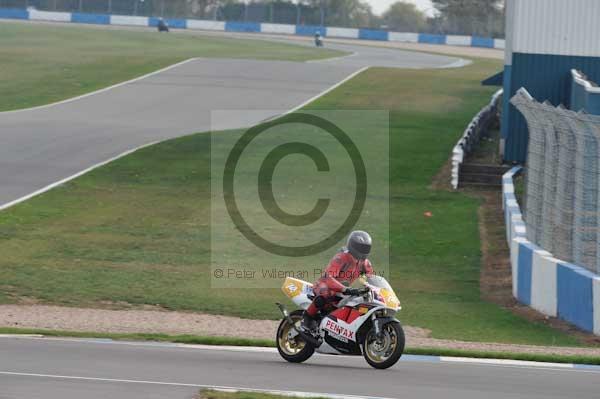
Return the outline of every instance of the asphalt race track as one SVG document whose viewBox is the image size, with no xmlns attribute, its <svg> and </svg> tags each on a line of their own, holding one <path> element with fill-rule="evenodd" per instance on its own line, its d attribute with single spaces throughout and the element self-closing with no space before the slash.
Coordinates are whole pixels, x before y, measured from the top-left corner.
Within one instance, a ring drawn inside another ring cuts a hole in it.
<svg viewBox="0 0 600 399">
<path fill-rule="evenodd" d="M 210 110 L 241 110 L 230 124 L 219 128 L 246 127 L 272 116 L 298 106 L 363 68 L 369 66 L 420 68 L 430 67 L 437 68 L 461 65 L 461 59 L 420 53 L 355 45 L 333 45 L 330 47 L 352 52 L 351 56 L 316 62 L 294 62 L 227 59 L 195 59 L 162 72 L 112 88 L 74 101 L 26 110 L 0 113 L 0 210 L 9 203 L 131 149 L 156 141 L 210 130 Z M 247 116 L 243 110 L 272 110 Z"/>
<path fill-rule="evenodd" d="M 286 363 L 274 350 L 260 350 L 177 347 L 168 344 L 116 343 L 111 342 L 59 339 L 0 338 L 0 398 L 57 399 L 90 399 L 111 398 L 115 399 L 192 398 L 202 387 L 213 386 L 307 392 L 389 398 L 504 399 L 592 398 L 598 396 L 597 385 L 600 371 L 482 364 L 442 363 L 429 361 L 417 357 L 399 362 L 395 367 L 384 371 L 371 369 L 361 357 L 346 357 L 317 355 L 300 365 Z"/>
</svg>

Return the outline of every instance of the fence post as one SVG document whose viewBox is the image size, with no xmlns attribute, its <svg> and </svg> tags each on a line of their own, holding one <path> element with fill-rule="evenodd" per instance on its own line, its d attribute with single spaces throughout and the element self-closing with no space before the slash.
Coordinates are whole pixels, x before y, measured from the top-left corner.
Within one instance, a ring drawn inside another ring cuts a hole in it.
<svg viewBox="0 0 600 399">
<path fill-rule="evenodd" d="M 556 212 L 555 217 L 555 256 L 560 259 L 571 262 L 573 261 L 573 250 L 572 246 L 573 230 L 575 180 L 573 171 L 575 167 L 576 141 L 575 134 L 566 121 L 568 117 L 568 111 L 563 108 L 559 107 L 556 112 L 552 114 L 554 123 L 557 133 L 559 147 L 558 158 L 556 203 L 555 208 Z"/>
<path fill-rule="evenodd" d="M 112 0 L 108 0 L 108 13 L 111 14 L 112 12 Z"/>
<path fill-rule="evenodd" d="M 79 12 L 82 12 L 83 8 L 83 0 L 79 0 L 78 8 Z"/>
<path fill-rule="evenodd" d="M 525 170 L 525 182 L 526 198 L 524 210 L 524 216 L 527 227 L 527 238 L 532 242 L 539 245 L 542 234 L 543 227 L 542 216 L 543 192 L 543 177 L 545 162 L 545 134 L 542 124 L 540 108 L 540 104 L 536 102 L 524 91 L 520 91 L 511 99 L 511 103 L 522 113 L 526 120 L 529 132 L 529 136 L 527 158 L 527 164 Z"/>
<path fill-rule="evenodd" d="M 542 217 L 544 229 L 540 242 L 541 247 L 550 252 L 554 252 L 555 238 L 555 211 L 556 195 L 557 185 L 558 153 L 559 149 L 558 144 L 557 132 L 552 121 L 552 114 L 557 111 L 549 102 L 544 102 L 542 109 L 542 119 L 545 130 L 546 143 L 545 150 L 545 158 L 547 161 L 544 168 L 543 181 L 543 190 Z"/>
</svg>

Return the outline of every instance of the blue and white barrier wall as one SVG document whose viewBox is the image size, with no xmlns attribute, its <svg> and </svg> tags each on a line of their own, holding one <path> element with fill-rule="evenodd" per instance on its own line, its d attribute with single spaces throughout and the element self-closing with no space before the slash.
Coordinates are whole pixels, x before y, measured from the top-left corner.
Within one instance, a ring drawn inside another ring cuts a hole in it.
<svg viewBox="0 0 600 399">
<path fill-rule="evenodd" d="M 551 254 L 528 241 L 526 237 L 526 229 L 518 203 L 514 193 L 513 177 L 521 171 L 521 167 L 515 167 L 505 174 L 503 178 L 503 203 L 508 243 L 510 250 L 513 286 L 513 296 L 520 302 L 531 307 L 544 314 L 553 317 L 557 317 L 573 324 L 583 330 L 600 335 L 600 276 L 594 274 L 581 267 L 556 259 Z"/>
<path fill-rule="evenodd" d="M 314 26 L 248 22 L 183 19 L 165 19 L 171 28 L 182 29 L 279 34 L 307 36 L 313 36 L 318 30 L 324 37 L 366 40 L 419 43 L 504 49 L 505 41 L 501 39 L 483 38 L 479 37 L 396 32 L 380 30 Z M 0 8 L 0 18 L 45 21 L 114 25 L 143 26 L 156 26 L 158 19 L 154 17 L 126 16 L 102 14 L 78 13 L 40 11 L 32 9 L 14 9 Z"/>
</svg>

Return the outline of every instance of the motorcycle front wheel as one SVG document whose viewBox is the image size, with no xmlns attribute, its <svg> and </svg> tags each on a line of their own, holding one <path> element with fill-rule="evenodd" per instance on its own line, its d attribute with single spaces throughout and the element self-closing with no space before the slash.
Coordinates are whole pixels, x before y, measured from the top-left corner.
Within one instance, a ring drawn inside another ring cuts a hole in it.
<svg viewBox="0 0 600 399">
<path fill-rule="evenodd" d="M 376 336 L 374 326 L 370 329 L 365 338 L 363 345 L 363 355 L 366 361 L 373 367 L 377 369 L 386 369 L 392 366 L 399 360 L 403 353 L 405 344 L 405 336 L 401 324 L 395 321 L 386 323 L 382 327 L 382 333 L 380 337 Z"/>
<path fill-rule="evenodd" d="M 278 327 L 276 339 L 278 352 L 286 361 L 294 363 L 299 363 L 303 362 L 312 356 L 314 352 L 314 347 L 308 343 L 304 341 L 300 335 L 291 336 L 293 332 L 292 326 L 288 323 L 287 319 L 283 319 Z M 292 320 L 297 326 L 302 319 L 303 315 L 303 311 L 297 310 L 289 314 Z"/>
</svg>

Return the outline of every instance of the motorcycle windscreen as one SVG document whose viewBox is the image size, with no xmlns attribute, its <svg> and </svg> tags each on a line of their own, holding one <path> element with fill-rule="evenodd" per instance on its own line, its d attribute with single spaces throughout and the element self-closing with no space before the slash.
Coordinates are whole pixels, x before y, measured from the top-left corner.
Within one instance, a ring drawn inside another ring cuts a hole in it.
<svg viewBox="0 0 600 399">
<path fill-rule="evenodd" d="M 384 303 L 386 307 L 396 310 L 400 309 L 400 302 L 393 289 L 387 281 L 386 279 L 380 276 L 371 276 L 367 278 L 367 283 L 371 286 L 377 288 L 378 300 Z"/>
</svg>

